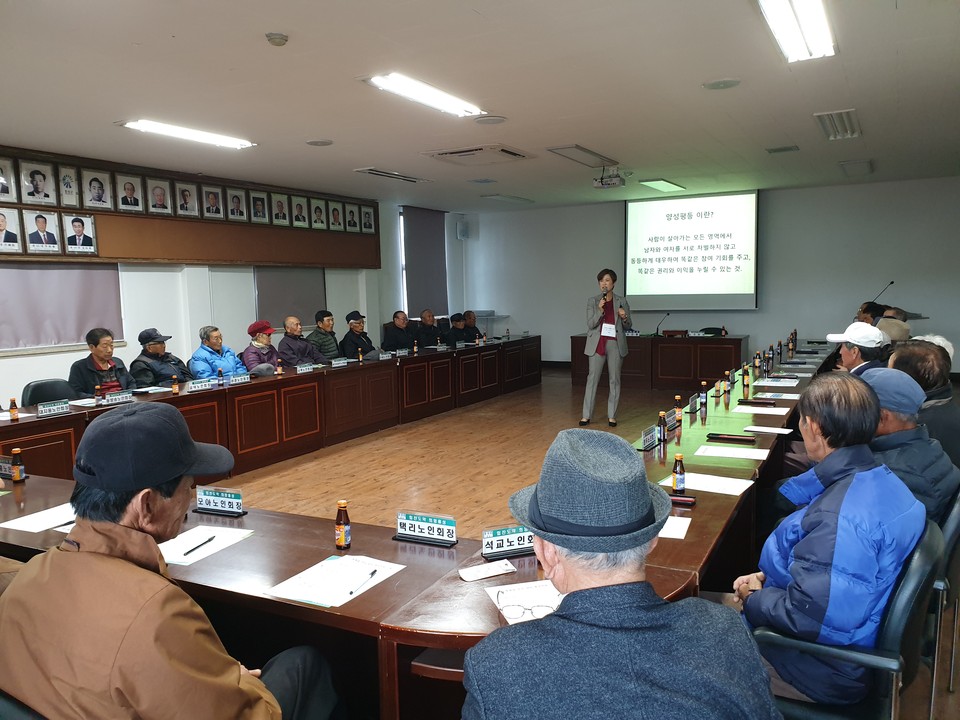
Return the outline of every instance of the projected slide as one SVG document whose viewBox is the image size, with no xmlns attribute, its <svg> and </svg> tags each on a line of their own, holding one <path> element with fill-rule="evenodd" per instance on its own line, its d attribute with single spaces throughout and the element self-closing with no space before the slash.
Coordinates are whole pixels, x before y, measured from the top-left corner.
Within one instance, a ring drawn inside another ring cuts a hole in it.
<svg viewBox="0 0 960 720">
<path fill-rule="evenodd" d="M 743 309 L 756 307 L 756 192 L 738 194 L 628 202 L 626 209 L 626 294 L 632 303 L 636 301 L 638 309 Z"/>
</svg>

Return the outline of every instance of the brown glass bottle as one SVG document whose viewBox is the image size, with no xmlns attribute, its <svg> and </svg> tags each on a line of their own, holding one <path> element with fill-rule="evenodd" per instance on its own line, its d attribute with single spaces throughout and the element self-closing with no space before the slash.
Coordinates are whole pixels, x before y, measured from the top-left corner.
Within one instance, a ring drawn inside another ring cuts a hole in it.
<svg viewBox="0 0 960 720">
<path fill-rule="evenodd" d="M 666 441 L 667 430 L 666 413 L 665 411 L 660 411 L 657 423 L 657 438 L 659 443 L 665 443 Z"/>
<path fill-rule="evenodd" d="M 11 478 L 14 483 L 20 483 L 25 481 L 26 477 L 26 472 L 22 456 L 21 448 L 13 448 L 11 452 Z"/>
<path fill-rule="evenodd" d="M 9 421 L 14 422 L 19 421 L 19 410 L 15 398 L 12 397 L 10 400 L 9 409 Z"/>
<path fill-rule="evenodd" d="M 676 453 L 672 474 L 672 480 L 673 492 L 676 494 L 681 494 L 685 493 L 685 471 L 682 453 Z"/>
<path fill-rule="evenodd" d="M 335 544 L 337 549 L 342 550 L 350 549 L 351 543 L 351 527 L 348 513 L 346 500 L 339 500 L 337 503 L 337 513 L 335 523 Z"/>
</svg>

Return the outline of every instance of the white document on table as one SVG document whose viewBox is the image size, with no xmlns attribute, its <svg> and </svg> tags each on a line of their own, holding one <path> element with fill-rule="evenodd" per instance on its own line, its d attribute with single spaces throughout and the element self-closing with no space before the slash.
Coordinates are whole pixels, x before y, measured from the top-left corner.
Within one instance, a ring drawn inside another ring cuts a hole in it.
<svg viewBox="0 0 960 720">
<path fill-rule="evenodd" d="M 757 380 L 753 382 L 754 387 L 796 387 L 799 383 L 799 379 L 791 378 L 767 378 L 765 379 Z"/>
<path fill-rule="evenodd" d="M 85 399 L 72 400 L 68 401 L 71 406 L 80 407 L 94 407 L 96 404 L 96 400 L 93 398 L 83 398 Z"/>
<path fill-rule="evenodd" d="M 514 624 L 544 617 L 556 610 L 565 595 L 558 592 L 549 580 L 537 581 L 490 587 L 484 588 L 509 624 Z"/>
<path fill-rule="evenodd" d="M 784 364 L 779 366 L 778 372 L 788 373 L 792 373 L 796 369 L 811 369 L 815 370 L 817 366 L 810 364 Z"/>
<path fill-rule="evenodd" d="M 694 454 L 698 456 L 734 458 L 758 460 L 765 460 L 769 453 L 769 449 L 748 448 L 728 446 L 714 446 L 702 445 Z"/>
<path fill-rule="evenodd" d="M 74 521 L 76 516 L 70 502 L 8 521 L 0 524 L 0 528 L 30 532 L 42 532 Z"/>
<path fill-rule="evenodd" d="M 664 526 L 658 534 L 660 538 L 678 539 L 682 540 L 684 539 L 690 524 L 691 518 L 689 517 L 669 516 Z"/>
<path fill-rule="evenodd" d="M 3 412 L 0 412 L 0 420 L 6 421 L 10 421 L 10 414 L 7 410 Z M 19 419 L 30 417 L 34 417 L 34 414 L 20 411 L 18 415 Z"/>
<path fill-rule="evenodd" d="M 790 408 L 786 407 L 771 407 L 748 405 L 739 405 L 732 410 L 734 412 L 746 414 L 777 415 L 785 415 L 790 412 Z"/>
<path fill-rule="evenodd" d="M 791 400 L 797 400 L 800 398 L 800 394 L 796 393 L 763 392 L 762 392 L 758 393 L 755 393 L 753 397 L 757 398 Z"/>
<path fill-rule="evenodd" d="M 685 487 L 688 491 L 692 490 L 737 496 L 739 496 L 753 485 L 753 481 L 719 476 L 715 475 L 687 472 L 685 478 Z M 668 489 L 672 486 L 672 474 L 658 483 Z"/>
<path fill-rule="evenodd" d="M 160 549 L 167 564 L 180 565 L 190 565 L 240 541 L 253 534 L 253 530 L 205 525 L 199 525 L 159 545 Z"/>
<path fill-rule="evenodd" d="M 748 432 L 768 434 L 779 434 L 784 435 L 789 434 L 794 431 L 789 428 L 758 426 L 751 425 L 744 428 L 744 432 Z"/>
<path fill-rule="evenodd" d="M 327 607 L 338 607 L 360 595 L 405 568 L 405 566 L 359 555 L 332 556 L 275 586 L 267 590 L 266 594 L 276 597 Z"/>
</svg>

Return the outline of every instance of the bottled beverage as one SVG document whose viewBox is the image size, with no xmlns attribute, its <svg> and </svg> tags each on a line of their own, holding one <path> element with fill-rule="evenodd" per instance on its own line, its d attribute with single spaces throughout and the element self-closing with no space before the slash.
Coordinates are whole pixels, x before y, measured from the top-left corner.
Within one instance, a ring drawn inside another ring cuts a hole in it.
<svg viewBox="0 0 960 720">
<path fill-rule="evenodd" d="M 510 332 L 508 327 L 505 331 L 505 334 L 508 339 L 510 336 Z"/>
<path fill-rule="evenodd" d="M 94 395 L 95 405 L 101 405 L 103 398 L 103 394 L 101 391 L 101 385 L 96 385 L 94 391 Z"/>
<path fill-rule="evenodd" d="M 777 354 L 778 358 L 782 360 L 783 352 L 783 345 L 781 340 L 778 340 L 777 347 Z"/>
<path fill-rule="evenodd" d="M 761 355 L 760 351 L 757 351 L 754 358 L 754 366 L 755 370 L 759 372 L 761 363 Z"/>
<path fill-rule="evenodd" d="M 699 398 L 699 403 L 701 408 L 705 408 L 707 401 L 707 381 L 701 381 L 700 393 Z"/>
<path fill-rule="evenodd" d="M 19 410 L 15 398 L 11 398 L 9 408 L 9 421 L 14 422 L 19 421 Z"/>
<path fill-rule="evenodd" d="M 795 343 L 793 335 L 791 335 L 788 339 L 788 352 L 791 353 L 794 351 L 795 347 Z"/>
<path fill-rule="evenodd" d="M 14 483 L 24 482 L 26 478 L 26 473 L 24 463 L 22 456 L 21 448 L 13 448 L 11 452 L 11 478 Z"/>
<path fill-rule="evenodd" d="M 350 549 L 351 543 L 351 527 L 348 513 L 346 500 L 339 500 L 337 503 L 337 513 L 335 521 L 335 544 L 337 549 L 342 550 Z"/>
<path fill-rule="evenodd" d="M 746 364 L 744 364 L 742 370 L 742 379 L 743 385 L 745 389 L 749 387 L 751 379 L 750 367 Z"/>
<path fill-rule="evenodd" d="M 681 395 L 675 395 L 675 409 L 676 419 L 678 424 L 682 423 L 683 415 L 683 409 L 681 403 Z"/>
<path fill-rule="evenodd" d="M 358 349 L 358 361 L 361 362 L 363 361 L 363 354 L 362 350 Z"/>
<path fill-rule="evenodd" d="M 437 347 L 440 347 L 442 343 L 441 338 L 441 337 L 438 333 L 437 342 Z"/>
<path fill-rule="evenodd" d="M 731 389 L 731 382 L 730 371 L 726 370 L 724 374 L 724 393 L 730 393 Z"/>
<path fill-rule="evenodd" d="M 728 334 L 727 330 L 725 327 L 725 325 L 723 325 L 721 329 L 721 337 L 726 337 Z"/>
<path fill-rule="evenodd" d="M 666 415 L 666 411 L 660 411 L 657 423 L 657 438 L 659 443 L 665 443 L 666 441 L 667 430 Z"/>
<path fill-rule="evenodd" d="M 172 381 L 171 390 L 173 395 L 179 395 L 180 391 L 180 387 L 179 382 L 177 375 L 172 375 Z"/>
<path fill-rule="evenodd" d="M 672 474 L 672 478 L 673 492 L 677 494 L 681 494 L 685 493 L 685 471 L 682 453 L 676 453 Z"/>
<path fill-rule="evenodd" d="M 224 387 L 224 376 L 222 368 L 218 368 L 217 383 L 218 387 Z"/>
<path fill-rule="evenodd" d="M 413 353 L 416 354 L 418 353 L 418 343 L 415 339 L 413 346 Z"/>
<path fill-rule="evenodd" d="M 482 339 L 483 344 L 485 345 L 487 342 L 487 337 L 485 332 Z"/>
<path fill-rule="evenodd" d="M 282 359 L 278 358 L 277 363 L 277 369 L 276 374 L 278 375 L 282 375 L 283 373 Z"/>
</svg>

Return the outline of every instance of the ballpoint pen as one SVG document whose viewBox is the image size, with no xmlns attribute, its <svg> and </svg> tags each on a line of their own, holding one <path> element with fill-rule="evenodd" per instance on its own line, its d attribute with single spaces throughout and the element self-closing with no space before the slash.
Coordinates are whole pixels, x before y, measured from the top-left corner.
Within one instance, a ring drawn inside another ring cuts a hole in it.
<svg viewBox="0 0 960 720">
<path fill-rule="evenodd" d="M 377 569 L 373 569 L 369 574 L 363 582 L 353 590 L 350 591 L 349 595 L 351 596 L 355 594 L 375 576 L 377 572 Z"/>
<path fill-rule="evenodd" d="M 188 555 L 214 540 L 216 536 L 211 536 L 196 546 L 188 550 L 183 553 L 184 556 Z"/>
</svg>

